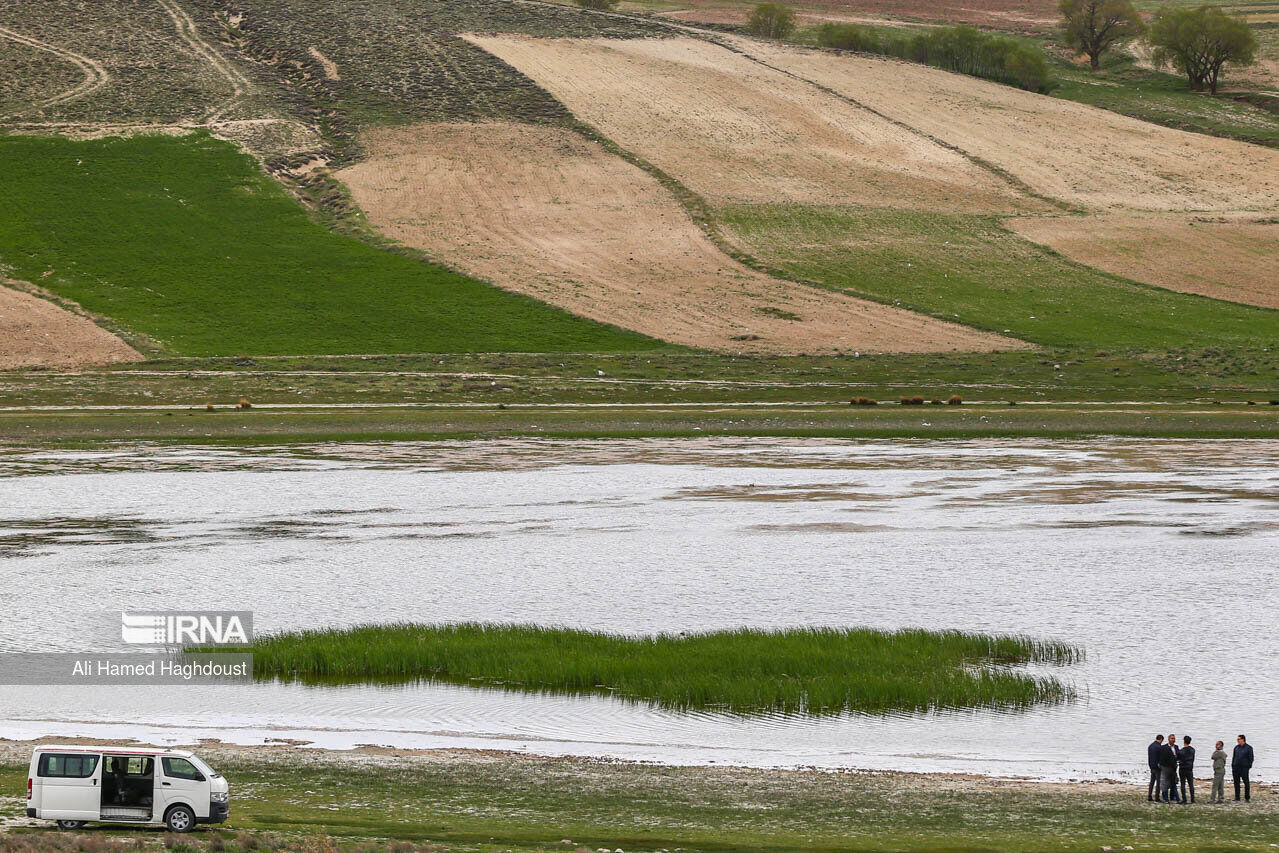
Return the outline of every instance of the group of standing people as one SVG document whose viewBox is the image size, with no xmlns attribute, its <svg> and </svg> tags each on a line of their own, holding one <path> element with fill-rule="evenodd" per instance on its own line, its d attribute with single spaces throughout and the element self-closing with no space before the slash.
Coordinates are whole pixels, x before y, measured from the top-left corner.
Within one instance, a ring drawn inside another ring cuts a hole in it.
<svg viewBox="0 0 1279 853">
<path fill-rule="evenodd" d="M 1148 747 L 1148 762 L 1151 773 L 1148 789 L 1148 801 L 1190 803 L 1195 803 L 1194 778 L 1195 749 L 1191 744 L 1193 739 L 1187 735 L 1179 747 L 1176 734 L 1169 734 L 1166 742 L 1160 733 Z M 1234 786 L 1234 799 L 1239 802 L 1242 791 L 1244 801 L 1250 801 L 1250 770 L 1254 762 L 1254 750 L 1242 734 L 1237 736 L 1237 744 L 1229 757 Z M 1224 803 L 1224 781 L 1227 758 L 1223 741 L 1217 741 L 1211 757 L 1213 768 L 1213 780 L 1209 803 Z"/>
</svg>

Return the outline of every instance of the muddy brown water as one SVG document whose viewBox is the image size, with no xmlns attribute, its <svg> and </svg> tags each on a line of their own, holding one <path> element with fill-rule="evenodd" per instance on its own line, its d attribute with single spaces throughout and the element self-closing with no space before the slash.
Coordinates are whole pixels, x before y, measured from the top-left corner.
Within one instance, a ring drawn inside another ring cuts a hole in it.
<svg viewBox="0 0 1279 853">
<path fill-rule="evenodd" d="M 809 625 L 912 626 L 1026 633 L 1084 644 L 1087 662 L 1053 672 L 1078 686 L 1080 701 L 1018 713 L 971 711 L 829 718 L 683 713 L 602 697 L 562 697 L 440 685 L 312 687 L 274 683 L 232 687 L 10 687 L 0 690 L 0 737 L 91 736 L 188 743 L 202 736 L 249 744 L 282 737 L 326 746 L 475 747 L 672 762 L 964 771 L 1049 778 L 1141 778 L 1145 745 L 1156 731 L 1192 734 L 1206 756 L 1213 742 L 1245 731 L 1258 749 L 1258 777 L 1279 771 L 1279 619 L 1279 441 L 874 441 L 707 439 L 600 442 L 380 443 L 244 449 L 132 446 L 97 451 L 0 448 L 0 652 L 102 649 L 104 616 L 120 609 L 251 608 L 259 631 L 397 620 L 541 622 L 628 632 Z"/>
</svg>

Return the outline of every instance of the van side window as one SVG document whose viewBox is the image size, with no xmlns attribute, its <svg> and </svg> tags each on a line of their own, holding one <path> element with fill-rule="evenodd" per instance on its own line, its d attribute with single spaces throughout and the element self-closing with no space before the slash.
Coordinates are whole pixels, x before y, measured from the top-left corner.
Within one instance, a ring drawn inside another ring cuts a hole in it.
<svg viewBox="0 0 1279 853">
<path fill-rule="evenodd" d="M 149 757 L 131 756 L 107 756 L 106 772 L 124 776 L 147 777 L 152 776 L 153 759 Z"/>
<path fill-rule="evenodd" d="M 99 755 L 42 753 L 38 767 L 38 775 L 42 777 L 87 778 L 93 775 L 99 759 Z"/>
<path fill-rule="evenodd" d="M 165 776 L 190 780 L 201 780 L 203 777 L 199 770 L 190 762 L 182 758 L 163 757 L 161 760 Z"/>
</svg>

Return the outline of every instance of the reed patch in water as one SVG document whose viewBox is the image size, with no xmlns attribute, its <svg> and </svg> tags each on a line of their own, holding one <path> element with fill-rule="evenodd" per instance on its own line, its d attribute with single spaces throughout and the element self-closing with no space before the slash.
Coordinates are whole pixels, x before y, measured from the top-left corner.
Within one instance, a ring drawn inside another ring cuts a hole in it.
<svg viewBox="0 0 1279 853">
<path fill-rule="evenodd" d="M 432 680 L 541 692 L 610 694 L 681 710 L 718 709 L 741 713 L 781 712 L 823 715 L 855 711 L 882 712 L 981 707 L 1016 709 L 1075 698 L 1073 688 L 1057 678 L 1021 672 L 1016 667 L 1031 663 L 1070 664 L 1083 658 L 1080 647 L 1015 635 L 988 635 L 951 631 L 808 628 L 770 631 L 747 629 L 700 633 L 628 636 L 556 627 L 465 623 L 448 625 L 398 624 L 291 632 L 259 637 L 253 650 L 256 675 L 318 682 Z"/>
</svg>

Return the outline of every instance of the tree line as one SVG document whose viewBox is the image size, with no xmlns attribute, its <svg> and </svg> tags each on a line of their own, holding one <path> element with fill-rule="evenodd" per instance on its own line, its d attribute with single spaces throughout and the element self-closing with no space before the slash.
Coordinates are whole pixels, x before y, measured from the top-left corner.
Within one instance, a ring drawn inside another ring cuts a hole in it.
<svg viewBox="0 0 1279 853">
<path fill-rule="evenodd" d="M 1053 86 L 1047 63 L 1041 51 L 1021 44 L 1012 38 L 986 34 L 969 25 L 938 29 L 909 36 L 895 33 L 882 34 L 874 29 L 850 24 L 841 25 L 828 23 L 818 29 L 818 41 L 822 46 L 897 57 L 952 71 L 1012 85 L 1034 92 L 1048 92 Z"/>
<path fill-rule="evenodd" d="M 1152 49 L 1151 59 L 1157 67 L 1171 67 L 1186 76 L 1191 90 L 1201 91 L 1206 88 L 1216 95 L 1220 74 L 1226 65 L 1246 66 L 1254 62 L 1258 43 L 1245 20 L 1227 15 L 1220 7 L 1205 5 L 1193 8 L 1165 6 L 1159 9 L 1148 26 L 1129 0 L 1060 0 L 1063 41 L 1089 58 L 1091 69 L 1098 70 L 1103 55 L 1115 47 L 1142 38 Z"/>
<path fill-rule="evenodd" d="M 1059 0 L 1063 42 L 1087 57 L 1092 70 L 1100 69 L 1102 57 L 1114 48 L 1142 38 L 1150 47 L 1152 60 L 1157 67 L 1171 67 L 1185 75 L 1192 90 L 1217 92 L 1219 79 L 1225 65 L 1244 66 L 1254 63 L 1258 44 L 1247 23 L 1215 6 L 1183 7 L 1166 6 L 1158 10 L 1148 26 L 1130 0 Z M 852 24 L 827 23 L 818 28 L 817 39 L 821 46 L 897 57 L 1045 93 L 1054 87 L 1043 52 L 1013 38 L 982 33 L 971 26 L 940 28 L 914 35 L 884 31 Z M 747 21 L 746 30 L 753 35 L 776 39 L 787 39 L 795 29 L 794 11 L 779 2 L 760 3 Z M 582 2 L 606 2 L 610 0 L 578 0 Z"/>
<path fill-rule="evenodd" d="M 1220 76 L 1226 65 L 1243 66 L 1255 63 L 1258 43 L 1246 21 L 1209 4 L 1196 7 L 1163 6 L 1147 25 L 1131 0 L 1059 0 L 1063 42 L 1087 57 L 1092 70 L 1099 70 L 1103 56 L 1116 47 L 1141 39 L 1150 46 L 1152 62 L 1159 68 L 1171 67 L 1186 76 L 1190 90 L 1217 93 Z M 1043 52 L 1010 37 L 985 34 L 970 25 L 942 28 L 919 34 L 887 33 L 853 24 L 824 23 L 816 36 L 821 46 L 896 57 L 1012 85 L 1035 92 L 1049 92 L 1054 86 Z M 746 23 L 746 31 L 756 36 L 783 40 L 795 32 L 794 10 L 776 1 L 758 4 Z M 611 9 L 618 0 L 575 0 L 581 7 L 599 11 Z"/>
</svg>

